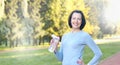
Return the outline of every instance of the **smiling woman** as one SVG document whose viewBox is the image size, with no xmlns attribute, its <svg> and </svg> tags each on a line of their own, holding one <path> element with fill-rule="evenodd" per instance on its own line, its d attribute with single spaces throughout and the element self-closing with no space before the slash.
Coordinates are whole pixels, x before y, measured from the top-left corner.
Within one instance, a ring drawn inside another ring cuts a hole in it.
<svg viewBox="0 0 120 65">
<path fill-rule="evenodd" d="M 93 40 L 91 36 L 86 32 L 85 32 L 82 30 L 86 24 L 86 20 L 84 14 L 81 10 L 73 10 L 70 14 L 68 18 L 68 24 L 71 29 L 68 33 L 66 33 L 62 36 L 60 48 L 58 51 L 57 48 L 55 49 L 54 52 L 58 60 L 62 62 L 62 65 L 84 65 L 83 57 L 83 53 L 85 46 L 87 46 L 91 49 L 94 54 L 93 58 L 86 64 L 89 65 L 97 65 L 102 55 L 102 53 L 98 46 L 97 45 Z M 50 40 L 54 42 L 54 39 L 52 39 Z M 60 42 L 55 42 L 58 43 Z M 57 45 L 55 46 L 57 47 Z"/>
</svg>

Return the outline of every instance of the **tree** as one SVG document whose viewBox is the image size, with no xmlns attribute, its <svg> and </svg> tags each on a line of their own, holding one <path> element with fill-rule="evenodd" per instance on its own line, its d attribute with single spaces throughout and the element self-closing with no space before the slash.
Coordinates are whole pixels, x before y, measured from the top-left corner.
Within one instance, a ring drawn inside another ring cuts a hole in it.
<svg viewBox="0 0 120 65">
<path fill-rule="evenodd" d="M 104 8 L 106 1 L 100 0 L 95 0 L 87 1 L 89 0 L 84 0 L 86 5 L 86 7 L 90 7 L 89 14 L 88 13 L 89 17 L 88 19 L 90 23 L 90 24 L 93 28 L 92 34 L 91 35 L 95 38 L 99 37 L 100 35 L 101 37 L 101 33 L 103 36 L 103 32 L 102 29 L 105 29 L 101 27 L 104 27 L 102 26 L 105 21 L 105 19 L 103 15 L 104 11 Z"/>
<path fill-rule="evenodd" d="M 5 34 L 4 27 L 3 23 L 4 24 L 3 20 L 4 18 L 4 0 L 0 0 L 0 46 L 1 44 L 1 43 L 6 41 Z"/>
<path fill-rule="evenodd" d="M 32 33 L 32 36 L 33 36 L 33 41 L 35 41 L 33 42 L 33 45 L 37 45 L 38 44 L 38 40 L 39 40 L 39 45 L 42 40 L 44 41 L 43 39 L 40 38 L 43 38 L 44 35 L 45 35 L 45 31 L 43 30 L 44 23 L 42 22 L 42 17 L 41 17 L 41 14 L 40 14 L 41 12 L 40 12 L 41 6 L 40 4 L 42 1 L 41 0 L 36 0 L 34 1 L 34 0 L 29 0 L 29 5 L 28 8 L 29 9 L 28 12 L 29 12 L 29 15 L 31 20 L 32 19 L 33 20 L 33 23 L 32 24 L 30 24 L 33 27 L 33 33 Z M 40 40 L 39 39 L 40 39 Z"/>
<path fill-rule="evenodd" d="M 102 3 L 98 3 L 99 12 L 101 13 L 98 17 L 100 30 L 102 32 L 103 36 L 107 34 L 108 35 L 109 35 L 115 34 L 116 28 L 115 30 L 116 26 L 116 25 L 109 23 L 110 21 L 109 22 L 106 20 L 104 14 L 103 16 L 104 12 L 104 11 L 107 5 L 108 1 L 107 0 L 105 1 L 103 0 L 104 1 L 99 0 L 101 1 L 98 1 Z"/>
<path fill-rule="evenodd" d="M 12 0 L 6 0 L 5 3 L 5 10 L 6 20 L 4 21 L 6 26 L 5 30 L 6 29 L 8 29 L 6 36 L 7 39 L 9 43 L 10 47 L 14 47 L 15 43 L 15 42 L 17 39 L 17 32 L 15 31 L 19 30 L 19 27 L 17 21 L 18 23 L 19 19 L 17 16 L 16 12 L 17 10 L 15 9 L 19 8 L 17 6 L 17 2 L 19 1 L 14 0 L 10 1 Z"/>
<path fill-rule="evenodd" d="M 48 15 L 49 23 L 52 23 L 54 25 L 50 25 L 49 31 L 51 32 L 49 33 L 53 33 L 57 35 L 61 35 L 59 36 L 63 35 L 64 31 L 66 30 L 66 31 L 70 30 L 68 26 L 68 17 L 71 12 L 76 9 L 81 10 L 84 12 L 86 18 L 90 17 L 88 15 L 89 8 L 85 7 L 84 1 L 82 0 L 76 1 L 64 0 L 66 1 L 62 0 L 59 0 L 55 1 L 57 0 L 53 0 L 51 1 L 50 1 L 48 5 L 49 5 L 49 9 L 47 13 Z"/>
<path fill-rule="evenodd" d="M 93 28 L 91 24 L 90 26 L 90 23 L 88 19 L 89 17 L 88 12 L 89 14 L 90 7 L 86 7 L 85 4 L 84 0 L 80 0 L 74 1 L 66 0 L 64 4 L 66 11 L 65 15 L 66 14 L 67 18 L 68 17 L 71 12 L 71 11 L 76 10 L 80 10 L 84 13 L 86 20 L 86 25 L 84 29 L 85 31 L 91 34 L 92 34 Z M 67 20 L 67 19 L 66 17 L 66 22 Z"/>
<path fill-rule="evenodd" d="M 4 16 L 4 0 L 0 0 L 0 21 Z"/>
<path fill-rule="evenodd" d="M 89 25 L 88 30 L 89 28 L 93 30 L 89 33 L 94 37 L 97 37 L 98 31 L 99 33 L 98 20 L 98 14 L 99 12 L 97 8 L 96 1 L 94 0 L 89 1 L 85 0 L 83 1 L 85 1 L 85 5 L 86 7 L 90 7 L 89 14 L 88 12 L 89 18 L 87 19 L 89 22 L 88 27 Z M 97 32 L 94 32 L 95 31 Z"/>
</svg>

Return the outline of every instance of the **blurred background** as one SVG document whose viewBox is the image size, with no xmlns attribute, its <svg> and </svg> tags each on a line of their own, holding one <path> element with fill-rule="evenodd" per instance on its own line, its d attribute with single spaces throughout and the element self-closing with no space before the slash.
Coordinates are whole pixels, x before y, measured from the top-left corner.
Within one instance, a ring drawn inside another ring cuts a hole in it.
<svg viewBox="0 0 120 65">
<path fill-rule="evenodd" d="M 103 61 L 116 53 L 120 52 L 120 0 L 0 0 L 0 65 L 61 65 L 62 63 L 57 60 L 53 53 L 48 52 L 49 42 L 51 38 L 51 34 L 54 34 L 61 37 L 64 33 L 68 32 L 70 29 L 68 25 L 68 18 L 70 13 L 74 10 L 79 10 L 83 11 L 84 14 L 87 22 L 84 31 L 88 32 L 94 39 L 100 48 L 103 54 L 101 61 Z M 91 60 L 94 54 L 86 45 L 85 50 L 83 55 L 83 59 L 86 65 L 90 60 Z"/>
<path fill-rule="evenodd" d="M 69 14 L 74 10 L 82 10 L 85 15 L 87 22 L 86 27 L 85 25 L 84 31 L 88 32 L 94 39 L 120 39 L 120 7 L 119 0 L 0 0 L 0 46 L 13 47 L 24 46 L 26 45 L 31 46 L 42 45 L 50 41 L 50 35 L 53 34 L 57 35 L 61 37 L 64 33 L 69 31 L 70 29 L 68 26 L 67 22 Z"/>
</svg>

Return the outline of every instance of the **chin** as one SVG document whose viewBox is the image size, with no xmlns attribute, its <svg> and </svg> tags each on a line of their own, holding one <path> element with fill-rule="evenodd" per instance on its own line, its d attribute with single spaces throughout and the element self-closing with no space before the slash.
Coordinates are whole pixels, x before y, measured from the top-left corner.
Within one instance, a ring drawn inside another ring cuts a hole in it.
<svg viewBox="0 0 120 65">
<path fill-rule="evenodd" d="M 71 27 L 74 29 L 79 29 L 79 27 Z"/>
<path fill-rule="evenodd" d="M 71 28 L 79 28 L 79 26 L 74 26 Z"/>
</svg>

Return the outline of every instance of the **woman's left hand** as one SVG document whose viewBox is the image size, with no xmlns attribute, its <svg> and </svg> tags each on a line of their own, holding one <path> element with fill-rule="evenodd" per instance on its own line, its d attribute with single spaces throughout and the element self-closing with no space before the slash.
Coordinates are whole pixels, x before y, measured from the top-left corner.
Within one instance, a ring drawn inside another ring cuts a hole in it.
<svg viewBox="0 0 120 65">
<path fill-rule="evenodd" d="M 83 61 L 84 60 L 78 59 L 77 62 L 77 64 L 81 65 L 85 65 Z"/>
</svg>

